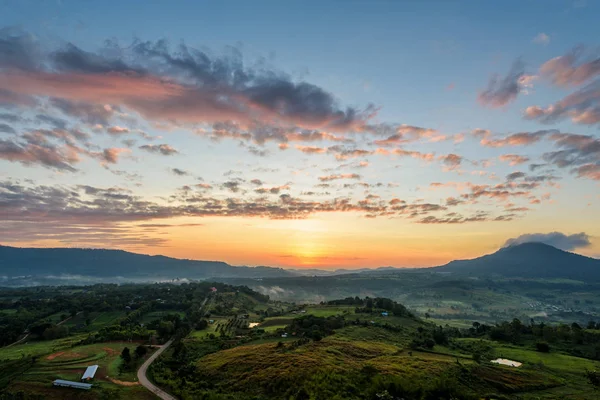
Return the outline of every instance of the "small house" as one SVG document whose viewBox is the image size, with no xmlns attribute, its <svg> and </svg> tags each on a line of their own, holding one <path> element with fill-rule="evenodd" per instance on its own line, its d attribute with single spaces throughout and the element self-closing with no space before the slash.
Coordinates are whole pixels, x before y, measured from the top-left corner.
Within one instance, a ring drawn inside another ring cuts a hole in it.
<svg viewBox="0 0 600 400">
<path fill-rule="evenodd" d="M 91 365 L 93 366 L 88 366 L 81 379 L 83 381 L 88 381 L 94 378 L 96 371 L 97 373 L 98 365 Z"/>
<path fill-rule="evenodd" d="M 77 382 L 58 379 L 57 379 L 53 381 L 53 386 L 60 387 L 67 387 L 81 389 L 88 390 L 92 388 L 92 384 Z"/>
</svg>

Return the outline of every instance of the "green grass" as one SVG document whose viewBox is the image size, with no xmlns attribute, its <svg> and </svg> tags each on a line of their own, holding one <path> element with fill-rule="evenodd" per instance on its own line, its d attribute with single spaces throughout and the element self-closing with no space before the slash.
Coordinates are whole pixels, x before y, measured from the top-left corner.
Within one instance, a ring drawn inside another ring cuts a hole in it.
<svg viewBox="0 0 600 400">
<path fill-rule="evenodd" d="M 445 326 L 448 325 L 452 327 L 461 328 L 468 328 L 472 327 L 472 325 L 473 321 L 469 320 L 455 319 L 443 319 L 429 318 L 431 319 L 426 319 L 426 321 L 431 322 L 437 325 Z"/>
<path fill-rule="evenodd" d="M 591 370 L 596 369 L 600 369 L 600 362 L 572 356 L 553 351 L 549 353 L 543 353 L 523 347 L 509 345 L 491 341 L 484 341 L 493 347 L 495 357 L 504 358 L 521 362 L 526 366 L 541 366 L 558 371 L 567 372 L 583 372 L 587 369 Z M 469 342 L 470 341 L 479 341 L 479 339 L 457 339 L 457 341 Z"/>
<path fill-rule="evenodd" d="M 107 377 L 134 383 L 137 379 L 136 375 L 137 365 L 131 370 L 120 373 L 119 368 L 122 362 L 120 355 L 124 347 L 129 347 L 132 353 L 137 345 L 136 343 L 122 342 L 111 342 L 109 343 L 99 343 L 66 348 L 39 357 L 36 362 L 13 381 L 8 389 L 14 392 L 23 387 L 27 387 L 29 392 L 39 394 L 44 393 L 46 398 L 53 398 L 53 393 L 60 392 L 64 397 L 57 398 L 69 398 L 72 390 L 64 391 L 52 388 L 51 383 L 53 379 L 62 379 L 78 381 L 85 370 L 90 365 L 99 365 L 98 371 L 93 381 L 95 396 L 84 397 L 88 395 L 77 391 L 77 395 L 85 396 L 80 398 L 97 398 L 102 388 L 117 390 L 122 393 L 130 393 L 133 397 L 128 398 L 142 399 L 149 398 L 141 388 L 125 387 L 111 382 Z M 55 390 L 51 393 L 46 393 L 47 389 Z M 141 364 L 141 360 L 136 363 Z M 146 356 L 150 355 L 151 351 Z"/>
<path fill-rule="evenodd" d="M 17 359 L 27 356 L 38 356 L 52 353 L 71 346 L 87 336 L 88 335 L 76 335 L 65 338 L 48 341 L 27 340 L 26 342 L 14 346 L 8 347 L 0 348 L 0 360 Z"/>
<path fill-rule="evenodd" d="M 307 307 L 304 309 L 307 313 L 299 313 L 298 316 L 304 315 L 308 314 L 321 317 L 326 317 L 338 315 L 350 314 L 354 314 L 355 307 L 351 306 L 320 306 L 318 307 Z"/>
<path fill-rule="evenodd" d="M 214 320 L 214 323 L 208 325 L 206 329 L 202 330 L 195 330 L 190 333 L 189 338 L 198 339 L 203 339 L 207 337 L 211 334 L 218 335 L 216 331 L 218 324 L 222 324 L 226 323 L 227 319 L 225 318 L 218 318 L 210 318 Z"/>
</svg>

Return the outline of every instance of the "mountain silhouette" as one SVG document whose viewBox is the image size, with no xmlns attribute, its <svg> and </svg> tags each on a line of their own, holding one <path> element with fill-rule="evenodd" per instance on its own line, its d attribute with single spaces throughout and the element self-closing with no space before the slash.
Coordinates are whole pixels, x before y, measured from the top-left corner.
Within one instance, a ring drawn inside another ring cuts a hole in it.
<svg viewBox="0 0 600 400">
<path fill-rule="evenodd" d="M 263 267 L 236 267 L 220 261 L 202 261 L 172 258 L 164 256 L 153 256 L 134 253 L 118 250 L 73 248 L 23 248 L 0 246 L 0 276 L 12 277 L 35 276 L 59 276 L 72 275 L 101 278 L 121 277 L 136 280 L 169 279 L 179 278 L 198 279 L 225 277 L 243 277 L 247 278 L 296 276 L 291 272 L 281 268 Z"/>
<path fill-rule="evenodd" d="M 443 266 L 432 268 L 433 271 L 468 275 L 475 276 L 495 274 L 507 277 L 515 277 L 553 279 L 557 278 L 590 281 L 600 281 L 600 260 L 565 251 L 543 243 L 531 242 L 502 248 L 495 253 L 469 260 L 459 260 L 453 261 Z"/>
</svg>

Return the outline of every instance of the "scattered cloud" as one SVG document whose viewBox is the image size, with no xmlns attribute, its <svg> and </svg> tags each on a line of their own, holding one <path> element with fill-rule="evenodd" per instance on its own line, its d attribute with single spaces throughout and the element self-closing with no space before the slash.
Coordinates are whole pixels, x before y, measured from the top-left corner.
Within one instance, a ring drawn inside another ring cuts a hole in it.
<svg viewBox="0 0 600 400">
<path fill-rule="evenodd" d="M 544 45 L 548 45 L 550 42 L 550 36 L 545 33 L 541 32 L 533 38 L 532 42 L 538 44 Z"/>
<path fill-rule="evenodd" d="M 503 154 L 505 155 L 500 155 L 498 158 L 500 161 L 509 163 L 510 166 L 516 166 L 525 163 L 527 163 L 530 159 L 529 157 L 515 154 Z"/>
<path fill-rule="evenodd" d="M 478 100 L 481 105 L 494 108 L 502 107 L 514 101 L 518 95 L 522 90 L 524 85 L 530 81 L 525 73 L 524 64 L 521 60 L 517 60 L 513 64 L 510 70 L 506 76 L 502 78 L 495 74 L 489 81 L 488 86 L 478 94 Z"/>
<path fill-rule="evenodd" d="M 537 106 L 537 105 L 527 107 L 524 112 L 524 119 L 536 120 L 542 123 L 550 124 L 568 118 L 573 122 L 577 124 L 590 125 L 595 125 L 600 124 L 600 80 L 596 80 L 559 101 L 546 107 Z"/>
<path fill-rule="evenodd" d="M 187 171 L 182 169 L 176 168 L 171 168 L 170 171 L 174 174 L 178 176 L 188 176 L 191 174 Z"/>
<path fill-rule="evenodd" d="M 600 57 L 591 57 L 585 61 L 581 61 L 584 51 L 584 47 L 577 47 L 567 54 L 562 56 L 556 57 L 544 63 L 540 68 L 540 74 L 549 79 L 556 85 L 564 87 L 573 86 L 577 86 L 585 83 L 600 74 Z"/>
<path fill-rule="evenodd" d="M 362 178 L 359 174 L 351 173 L 349 174 L 336 174 L 325 176 L 320 176 L 319 179 L 321 182 L 325 182 L 330 181 L 342 179 L 354 179 L 358 180 Z"/>
<path fill-rule="evenodd" d="M 174 155 L 180 153 L 175 149 L 167 144 L 158 144 L 156 145 L 143 145 L 139 147 L 139 149 L 152 153 L 165 155 L 166 156 Z"/>
</svg>

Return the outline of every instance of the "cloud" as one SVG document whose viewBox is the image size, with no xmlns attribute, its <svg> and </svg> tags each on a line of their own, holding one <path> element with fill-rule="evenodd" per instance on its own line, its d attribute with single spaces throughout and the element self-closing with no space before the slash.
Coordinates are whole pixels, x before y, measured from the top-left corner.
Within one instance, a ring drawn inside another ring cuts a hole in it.
<svg viewBox="0 0 600 400">
<path fill-rule="evenodd" d="M 107 132 L 112 135 L 117 135 L 126 134 L 130 132 L 129 128 L 117 126 L 113 126 L 109 128 L 108 127 Z"/>
<path fill-rule="evenodd" d="M 320 176 L 319 179 L 321 182 L 325 182 L 330 181 L 342 179 L 355 179 L 357 180 L 362 178 L 359 174 L 352 173 L 350 174 L 335 174 L 327 176 Z"/>
<path fill-rule="evenodd" d="M 462 224 L 470 222 L 481 222 L 489 220 L 489 215 L 486 213 L 480 213 L 467 217 L 461 215 L 457 213 L 449 213 L 442 217 L 428 216 L 423 218 L 418 221 L 418 223 L 423 224 Z"/>
<path fill-rule="evenodd" d="M 440 156 L 440 159 L 445 166 L 450 170 L 454 170 L 460 167 L 461 164 L 463 160 L 463 157 L 451 153 L 451 154 Z"/>
<path fill-rule="evenodd" d="M 49 49 L 26 33 L 13 30 L 9 32 L 0 32 L 0 38 L 3 48 L 10 49 L 10 55 L 3 51 L 0 66 L 7 70 L 0 78 L 0 89 L 23 96 L 51 96 L 71 102 L 97 104 L 116 104 L 132 109 L 148 119 L 158 121 L 173 121 L 186 124 L 211 123 L 231 121 L 258 128 L 263 125 L 297 127 L 303 129 L 326 129 L 330 131 L 351 131 L 359 128 L 376 113 L 376 108 L 369 104 L 362 109 L 340 106 L 334 96 L 318 86 L 307 82 L 296 82 L 285 74 L 259 65 L 253 70 L 237 50 L 226 56 L 215 57 L 181 43 L 174 51 L 164 39 L 154 42 L 137 40 L 126 47 L 109 41 L 106 48 L 97 52 L 82 50 L 70 42 L 58 49 Z"/>
<path fill-rule="evenodd" d="M 296 145 L 296 148 L 302 152 L 308 154 L 321 154 L 327 152 L 326 148 L 317 147 L 313 146 L 306 146 Z"/>
<path fill-rule="evenodd" d="M 544 153 L 542 157 L 545 161 L 554 165 L 560 168 L 571 168 L 571 172 L 575 174 L 579 177 L 597 180 L 599 177 L 597 172 L 600 165 L 600 139 L 590 135 L 584 135 L 565 133 L 555 133 L 549 137 L 560 150 Z"/>
<path fill-rule="evenodd" d="M 548 78 L 556 85 L 565 87 L 572 86 L 577 86 L 585 83 L 600 74 L 600 57 L 592 58 L 584 62 L 580 60 L 584 51 L 583 47 L 577 47 L 567 54 L 562 56 L 556 57 L 544 63 L 540 68 L 540 74 Z"/>
<path fill-rule="evenodd" d="M 588 125 L 595 125 L 600 123 L 600 79 L 589 84 L 559 101 L 546 107 L 542 107 L 537 105 L 527 107 L 524 111 L 524 118 L 550 124 L 568 118 L 574 123 Z"/>
<path fill-rule="evenodd" d="M 171 168 L 170 171 L 174 174 L 178 176 L 186 176 L 190 175 L 190 173 L 184 170 L 177 168 Z"/>
<path fill-rule="evenodd" d="M 537 142 L 548 135 L 559 131 L 556 130 L 543 130 L 531 132 L 522 132 L 513 134 L 503 137 L 496 138 L 492 136 L 490 131 L 476 130 L 473 134 L 478 137 L 481 137 L 480 144 L 487 147 L 495 147 L 516 146 L 529 145 Z"/>
<path fill-rule="evenodd" d="M 508 239 L 503 247 L 512 246 L 532 242 L 538 242 L 547 244 L 563 250 L 568 251 L 583 247 L 587 247 L 591 245 L 591 243 L 588 235 L 583 232 L 569 235 L 559 232 L 552 232 L 548 233 L 540 233 L 524 234 L 515 238 Z"/>
<path fill-rule="evenodd" d="M 13 127 L 9 125 L 4 123 L 0 123 L 0 133 L 16 134 L 16 131 Z"/>
<path fill-rule="evenodd" d="M 380 135 L 388 135 L 387 139 L 375 140 L 373 143 L 378 146 L 385 147 L 390 147 L 413 142 L 423 139 L 427 139 L 435 141 L 439 141 L 441 137 L 445 140 L 445 136 L 440 135 L 437 130 L 433 129 L 403 124 L 394 125 L 386 124 L 380 125 L 373 125 L 365 127 L 365 131 Z"/>
<path fill-rule="evenodd" d="M 285 185 L 267 188 L 265 187 L 258 188 L 254 190 L 256 193 L 263 194 L 278 194 L 283 190 L 288 190 L 290 189 L 290 185 Z"/>
<path fill-rule="evenodd" d="M 131 151 L 129 149 L 117 148 L 106 148 L 102 152 L 93 154 L 102 161 L 106 163 L 115 164 L 118 162 L 119 155 L 122 153 L 127 153 Z"/>
<path fill-rule="evenodd" d="M 221 184 L 222 188 L 226 189 L 234 193 L 236 193 L 240 191 L 240 182 L 238 181 L 228 181 Z"/>
<path fill-rule="evenodd" d="M 527 162 L 531 159 L 528 157 L 515 154 L 506 154 L 499 156 L 498 159 L 503 162 L 508 162 L 510 166 L 514 166 L 522 164 Z"/>
<path fill-rule="evenodd" d="M 514 172 L 507 175 L 506 180 L 508 181 L 512 181 L 520 178 L 524 178 L 526 175 L 525 173 L 518 171 L 516 172 Z"/>
<path fill-rule="evenodd" d="M 180 153 L 175 149 L 167 144 L 158 144 L 156 145 L 143 145 L 139 147 L 139 149 L 152 153 L 165 155 L 166 156 L 174 155 Z"/>
<path fill-rule="evenodd" d="M 0 159 L 15 162 L 19 162 L 27 166 L 37 164 L 50 168 L 71 172 L 77 171 L 72 165 L 80 161 L 79 154 L 80 153 L 77 149 L 67 146 L 60 147 L 46 143 L 18 142 L 11 140 L 6 140 L 0 139 Z"/>
<path fill-rule="evenodd" d="M 115 114 L 115 108 L 109 105 L 97 104 L 78 101 L 71 101 L 60 98 L 51 98 L 49 101 L 51 105 L 70 117 L 76 118 L 90 125 L 101 125 L 105 126 L 109 124 Z"/>
<path fill-rule="evenodd" d="M 51 125 L 55 128 L 58 129 L 65 129 L 67 125 L 66 121 L 62 119 L 42 114 L 37 114 L 39 115 L 36 115 L 35 119 L 39 122 Z"/>
<path fill-rule="evenodd" d="M 544 45 L 548 45 L 550 42 L 550 36 L 545 33 L 541 32 L 533 38 L 532 42 L 538 44 Z"/>
<path fill-rule="evenodd" d="M 580 166 L 573 169 L 572 172 L 576 174 L 577 177 L 581 178 L 585 178 L 593 180 L 600 181 L 600 164 L 594 164 L 590 163 L 586 164 Z"/>
<path fill-rule="evenodd" d="M 526 75 L 524 69 L 523 61 L 517 60 L 513 64 L 510 70 L 506 76 L 501 78 L 497 75 L 494 76 L 489 80 L 487 88 L 480 92 L 478 96 L 478 100 L 481 105 L 494 108 L 502 107 L 514 101 L 522 89 L 524 83 L 523 79 Z"/>
</svg>

